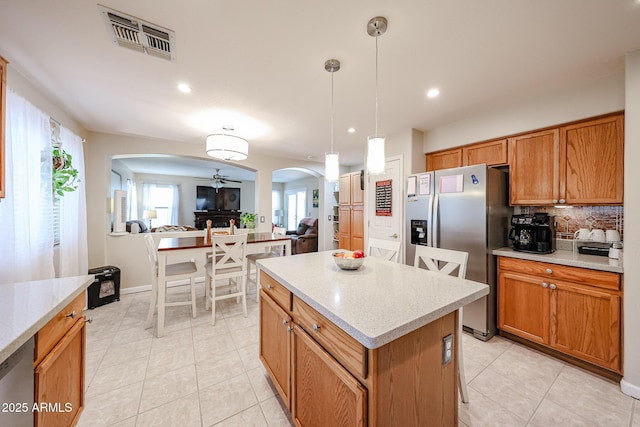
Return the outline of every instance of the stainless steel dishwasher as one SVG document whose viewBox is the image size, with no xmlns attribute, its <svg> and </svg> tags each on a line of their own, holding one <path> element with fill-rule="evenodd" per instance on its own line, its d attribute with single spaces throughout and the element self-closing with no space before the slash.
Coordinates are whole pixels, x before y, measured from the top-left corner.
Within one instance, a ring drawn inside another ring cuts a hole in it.
<svg viewBox="0 0 640 427">
<path fill-rule="evenodd" d="M 34 337 L 32 337 L 4 361 L 0 365 L 0 426 L 25 427 L 34 425 L 34 415 L 33 411 L 34 397 Z"/>
</svg>

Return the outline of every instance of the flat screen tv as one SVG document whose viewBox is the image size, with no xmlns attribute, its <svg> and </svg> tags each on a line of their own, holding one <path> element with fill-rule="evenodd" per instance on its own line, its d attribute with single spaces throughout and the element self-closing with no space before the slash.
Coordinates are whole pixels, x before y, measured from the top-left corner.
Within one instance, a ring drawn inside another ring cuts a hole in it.
<svg viewBox="0 0 640 427">
<path fill-rule="evenodd" d="M 220 210 L 240 210 L 240 188 L 235 188 L 225 187 L 221 188 L 216 192 L 215 188 L 207 186 L 197 186 L 196 203 L 196 210 L 205 210 L 209 211 Z"/>
</svg>

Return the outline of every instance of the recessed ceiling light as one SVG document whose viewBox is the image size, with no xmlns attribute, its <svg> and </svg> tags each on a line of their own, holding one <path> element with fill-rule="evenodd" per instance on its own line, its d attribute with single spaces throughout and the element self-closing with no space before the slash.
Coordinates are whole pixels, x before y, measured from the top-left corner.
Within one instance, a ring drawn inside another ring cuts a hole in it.
<svg viewBox="0 0 640 427">
<path fill-rule="evenodd" d="M 191 90 L 190 86 L 184 83 L 180 83 L 177 87 L 180 92 L 185 93 L 190 93 L 191 91 Z"/>
<path fill-rule="evenodd" d="M 347 129 L 348 133 L 355 133 L 356 131 L 356 129 L 352 127 Z"/>
<path fill-rule="evenodd" d="M 439 96 L 440 92 L 441 91 L 437 88 L 433 88 L 427 91 L 427 97 L 432 98 Z"/>
</svg>

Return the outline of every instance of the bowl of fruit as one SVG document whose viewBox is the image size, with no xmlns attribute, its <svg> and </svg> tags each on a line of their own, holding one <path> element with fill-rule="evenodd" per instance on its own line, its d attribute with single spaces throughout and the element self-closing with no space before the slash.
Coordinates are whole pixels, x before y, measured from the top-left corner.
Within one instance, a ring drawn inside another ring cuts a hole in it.
<svg viewBox="0 0 640 427">
<path fill-rule="evenodd" d="M 331 253 L 335 262 L 338 267 L 344 270 L 356 270 L 361 267 L 364 261 L 365 255 L 363 251 L 359 250 L 353 251 L 343 251 Z"/>
</svg>

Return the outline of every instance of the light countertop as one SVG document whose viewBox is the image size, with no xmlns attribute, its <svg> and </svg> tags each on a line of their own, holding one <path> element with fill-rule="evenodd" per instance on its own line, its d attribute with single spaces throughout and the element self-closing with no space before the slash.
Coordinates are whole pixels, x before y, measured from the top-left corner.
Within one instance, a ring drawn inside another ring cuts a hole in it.
<svg viewBox="0 0 640 427">
<path fill-rule="evenodd" d="M 492 251 L 494 255 L 549 263 L 584 268 L 588 269 L 618 273 L 623 273 L 623 263 L 622 259 L 616 260 L 601 256 L 580 254 L 569 250 L 557 250 L 553 253 L 549 254 L 537 254 L 515 251 L 511 248 L 507 247 L 503 247 Z"/>
<path fill-rule="evenodd" d="M 378 348 L 488 294 L 489 288 L 486 284 L 470 281 L 372 257 L 365 258 L 363 266 L 357 271 L 347 271 L 339 269 L 332 258 L 330 251 L 258 260 L 259 267 L 268 273 L 294 294 L 312 307 L 369 349 Z"/>
<path fill-rule="evenodd" d="M 72 277 L 6 284 L 0 284 L 0 361 L 3 361 L 38 331 L 50 320 L 93 282 L 94 275 Z"/>
</svg>

